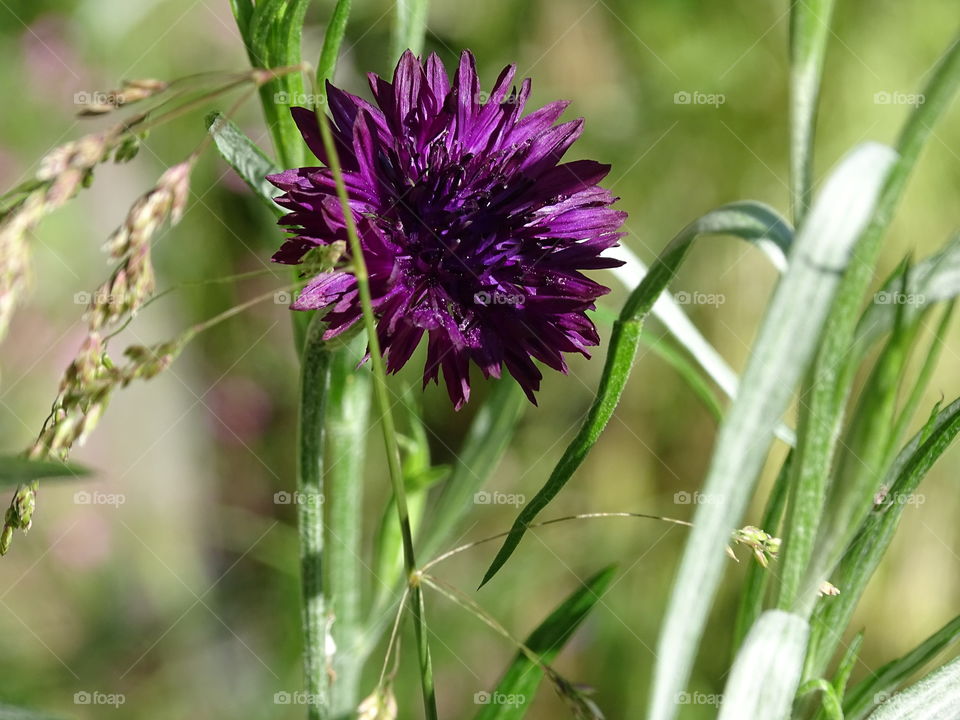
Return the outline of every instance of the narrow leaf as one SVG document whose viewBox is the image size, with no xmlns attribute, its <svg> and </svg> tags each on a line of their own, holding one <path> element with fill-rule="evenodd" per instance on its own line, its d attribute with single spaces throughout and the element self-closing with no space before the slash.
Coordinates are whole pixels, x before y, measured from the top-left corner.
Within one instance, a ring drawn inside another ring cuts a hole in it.
<svg viewBox="0 0 960 720">
<path fill-rule="evenodd" d="M 788 268 L 771 299 L 742 380 L 741 390 L 721 425 L 704 489 L 711 502 L 699 504 L 661 631 L 649 720 L 670 720 L 676 713 L 675 699 L 687 682 L 711 604 L 722 575 L 727 539 L 742 517 L 766 457 L 775 425 L 779 422 L 815 348 L 828 309 L 854 243 L 871 216 L 883 181 L 894 160 L 894 152 L 883 146 L 868 143 L 852 151 L 831 174 L 796 239 Z"/>
<path fill-rule="evenodd" d="M 783 611 L 772 610 L 764 613 L 750 632 L 733 666 L 723 694 L 723 701 L 718 720 L 744 720 L 748 719 L 785 720 L 790 716 L 790 712 L 800 679 L 809 627 L 805 619 Z"/>
<path fill-rule="evenodd" d="M 24 482 L 43 479 L 69 479 L 82 477 L 90 474 L 90 470 L 75 464 L 69 464 L 56 460 L 32 460 L 19 456 L 0 456 L 0 486 L 15 486 Z"/>
<path fill-rule="evenodd" d="M 960 636 L 960 615 L 952 620 L 909 653 L 886 664 L 871 674 L 871 676 L 852 688 L 844 702 L 845 720 L 863 720 L 879 699 L 890 697 L 898 686 L 914 675 L 939 654 L 956 643 Z"/>
<path fill-rule="evenodd" d="M 282 209 L 272 200 L 282 192 L 266 180 L 266 176 L 280 171 L 275 164 L 263 153 L 261 149 L 232 122 L 220 113 L 212 113 L 205 118 L 208 130 L 221 156 L 236 172 L 239 176 L 254 192 L 259 199 L 276 215 L 282 214 Z"/>
<path fill-rule="evenodd" d="M 869 716 L 871 720 L 957 720 L 957 709 L 960 705 L 960 657 L 934 672 L 902 692 L 883 702 L 875 712 Z"/>
<path fill-rule="evenodd" d="M 604 595 L 616 572 L 616 566 L 609 566 L 588 579 L 546 618 L 525 641 L 524 645 L 541 659 L 544 664 L 550 665 L 577 628 Z M 519 720 L 527 714 L 544 675 L 543 669 L 522 652 L 518 652 L 498 684 L 493 694 L 482 696 L 492 701 L 484 705 L 474 720 Z M 495 702 L 503 697 L 514 702 Z"/>
</svg>

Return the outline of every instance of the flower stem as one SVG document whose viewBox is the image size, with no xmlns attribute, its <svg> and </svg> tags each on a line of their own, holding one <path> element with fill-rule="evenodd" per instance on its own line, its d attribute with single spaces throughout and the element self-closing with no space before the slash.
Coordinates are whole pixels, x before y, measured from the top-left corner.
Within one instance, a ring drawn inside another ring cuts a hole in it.
<svg viewBox="0 0 960 720">
<path fill-rule="evenodd" d="M 367 334 L 369 353 L 373 374 L 374 394 L 384 439 L 388 466 L 401 531 L 405 569 L 411 589 L 411 605 L 418 649 L 425 716 L 429 720 L 434 720 L 438 717 L 422 595 L 415 557 L 410 519 L 407 503 L 399 449 L 386 379 L 386 371 L 378 337 L 366 265 L 353 214 L 351 210 L 341 167 L 327 119 L 323 112 L 318 110 L 316 115 L 330 169 L 334 177 L 349 240 L 351 260 L 361 302 L 364 326 Z"/>
<path fill-rule="evenodd" d="M 308 705 L 308 720 L 320 720 L 328 709 L 326 641 L 328 625 L 324 593 L 322 563 L 324 524 L 322 503 L 324 447 L 324 418 L 329 379 L 329 352 L 322 339 L 323 324 L 316 317 L 309 327 L 302 355 L 298 436 L 298 459 L 297 466 L 299 498 L 297 508 L 300 549 L 305 688 L 312 701 Z"/>
</svg>

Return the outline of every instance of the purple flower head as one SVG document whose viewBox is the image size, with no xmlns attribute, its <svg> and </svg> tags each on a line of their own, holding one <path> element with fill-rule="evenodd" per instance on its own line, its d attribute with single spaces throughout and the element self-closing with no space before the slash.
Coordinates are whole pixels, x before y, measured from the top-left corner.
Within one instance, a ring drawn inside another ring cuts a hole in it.
<svg viewBox="0 0 960 720">
<path fill-rule="evenodd" d="M 607 289 L 580 272 L 621 265 L 601 253 L 617 243 L 626 213 L 611 208 L 617 198 L 597 185 L 610 167 L 587 159 L 560 164 L 561 158 L 582 132 L 583 119 L 555 124 L 568 103 L 559 100 L 523 117 L 531 80 L 511 88 L 515 66 L 504 68 L 490 93 L 481 92 L 473 55 L 464 51 L 452 82 L 436 54 L 422 63 L 409 51 L 402 56 L 391 83 L 373 74 L 368 75 L 376 106 L 328 84 L 327 93 L 333 131 L 367 266 L 380 339 L 388 371 L 398 372 L 426 335 L 428 343 L 423 385 L 443 374 L 452 403 L 459 409 L 469 398 L 471 360 L 485 377 L 500 377 L 504 365 L 534 404 L 542 376 L 534 360 L 566 373 L 565 353 L 582 353 L 600 340 L 586 312 Z M 348 239 L 331 171 L 324 167 L 291 169 L 268 178 L 284 192 L 276 201 L 289 212 L 279 221 L 292 233 L 272 260 L 297 265 L 312 248 Z M 298 310 L 326 308 L 327 338 L 343 333 L 362 318 L 356 279 L 343 270 L 314 276 L 291 307 Z M 311 151 L 328 166 L 313 110 L 293 107 L 292 114 Z"/>
</svg>

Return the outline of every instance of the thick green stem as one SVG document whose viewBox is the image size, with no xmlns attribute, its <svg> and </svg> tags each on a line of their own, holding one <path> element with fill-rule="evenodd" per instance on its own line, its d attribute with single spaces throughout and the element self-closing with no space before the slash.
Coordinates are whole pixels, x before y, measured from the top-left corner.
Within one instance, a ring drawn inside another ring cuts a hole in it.
<svg viewBox="0 0 960 720">
<path fill-rule="evenodd" d="M 370 395 L 370 376 L 366 373 L 356 371 L 356 363 L 364 348 L 355 341 L 349 347 L 336 351 L 332 356 L 329 393 L 329 405 L 326 418 L 326 440 L 328 464 L 326 475 L 326 558 L 327 587 L 332 618 L 331 635 L 336 648 L 332 663 L 331 706 L 335 718 L 351 716 L 359 702 L 358 689 L 364 658 L 362 650 L 363 630 L 361 587 L 363 467 L 365 437 L 368 426 Z"/>
<path fill-rule="evenodd" d="M 419 582 L 399 449 L 386 379 L 386 371 L 377 332 L 366 265 L 334 141 L 325 114 L 317 111 L 317 119 L 331 171 L 335 178 L 337 191 L 346 225 L 350 248 L 350 256 L 362 306 L 364 328 L 367 332 L 370 361 L 373 371 L 374 393 L 385 445 L 388 467 L 403 541 L 404 563 L 411 589 L 411 608 L 413 616 L 420 662 L 420 671 L 426 720 L 437 720 L 437 711 L 422 594 Z"/>
<path fill-rule="evenodd" d="M 323 325 L 315 318 L 308 330 L 301 363 L 301 389 L 298 432 L 298 486 L 297 507 L 300 549 L 305 688 L 312 701 L 308 705 L 308 719 L 316 720 L 327 717 L 329 703 L 327 677 L 326 638 L 329 623 L 325 605 L 322 558 L 324 541 L 323 496 L 324 421 L 329 379 L 330 356 L 322 340 Z"/>
</svg>

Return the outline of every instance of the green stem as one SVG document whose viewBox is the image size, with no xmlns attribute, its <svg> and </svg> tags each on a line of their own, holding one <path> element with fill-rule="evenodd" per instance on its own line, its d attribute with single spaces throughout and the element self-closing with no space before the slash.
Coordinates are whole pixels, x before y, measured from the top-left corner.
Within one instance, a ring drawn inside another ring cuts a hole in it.
<svg viewBox="0 0 960 720">
<path fill-rule="evenodd" d="M 362 556 L 362 515 L 364 440 L 368 425 L 370 394 L 369 374 L 355 371 L 356 358 L 362 355 L 363 348 L 356 342 L 333 353 L 326 425 L 328 467 L 326 474 L 326 524 L 327 584 L 331 612 L 334 620 L 330 633 L 337 649 L 332 666 L 334 680 L 331 687 L 331 706 L 334 717 L 348 717 L 359 704 L 358 689 L 364 658 L 362 651 L 363 631 L 360 564 Z"/>
<path fill-rule="evenodd" d="M 298 499 L 297 508 L 300 548 L 305 688 L 312 701 L 308 706 L 308 720 L 320 720 L 326 716 L 329 705 L 327 678 L 326 638 L 328 622 L 324 594 L 322 561 L 324 526 L 322 498 L 323 489 L 324 419 L 329 380 L 330 355 L 322 339 L 323 325 L 316 317 L 309 327 L 302 356 L 298 437 Z"/>
<path fill-rule="evenodd" d="M 374 394 L 382 428 L 389 472 L 403 541 L 404 563 L 411 589 L 411 605 L 419 654 L 421 682 L 426 720 L 434 720 L 438 718 L 424 612 L 422 592 L 419 582 L 399 449 L 386 379 L 386 371 L 378 336 L 366 264 L 348 197 L 341 167 L 331 132 L 324 114 L 317 111 L 317 119 L 330 169 L 334 177 L 349 240 L 353 270 L 361 301 L 364 327 L 367 333 L 370 361 L 373 370 Z"/>
</svg>

